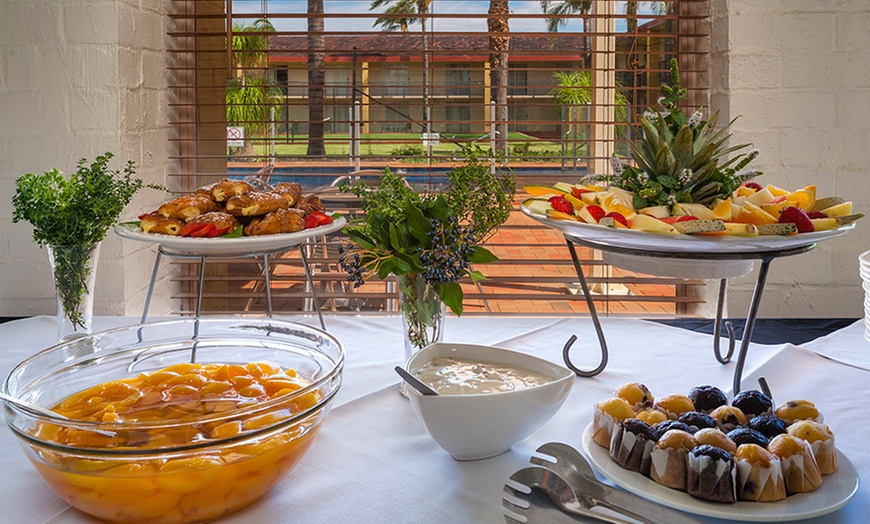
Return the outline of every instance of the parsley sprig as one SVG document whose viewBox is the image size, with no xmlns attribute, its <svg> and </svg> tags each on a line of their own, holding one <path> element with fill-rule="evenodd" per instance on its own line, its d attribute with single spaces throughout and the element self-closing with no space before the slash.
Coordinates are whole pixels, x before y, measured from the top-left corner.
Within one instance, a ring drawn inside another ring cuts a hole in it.
<svg viewBox="0 0 870 524">
<path fill-rule="evenodd" d="M 26 221 L 34 227 L 33 238 L 40 246 L 47 245 L 62 248 L 54 250 L 55 264 L 55 280 L 65 315 L 75 328 L 84 326 L 80 303 L 87 292 L 87 279 L 89 272 L 87 261 L 95 246 L 104 239 L 109 229 L 115 225 L 123 209 L 142 186 L 166 190 L 156 185 L 145 185 L 135 176 L 135 165 L 129 160 L 123 170 L 110 170 L 108 164 L 113 155 L 109 151 L 89 164 L 84 158 L 78 162 L 76 171 L 67 180 L 56 167 L 39 175 L 31 173 L 25 174 L 16 181 L 16 192 L 12 199 L 13 207 L 13 222 Z"/>
</svg>

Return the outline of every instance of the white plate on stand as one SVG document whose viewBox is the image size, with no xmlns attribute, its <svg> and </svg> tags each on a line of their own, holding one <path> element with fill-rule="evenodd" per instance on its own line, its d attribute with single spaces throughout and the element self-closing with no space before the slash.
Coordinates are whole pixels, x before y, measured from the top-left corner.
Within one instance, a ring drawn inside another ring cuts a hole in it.
<svg viewBox="0 0 870 524">
<path fill-rule="evenodd" d="M 337 215 L 333 223 L 293 233 L 253 236 L 247 236 L 236 238 L 213 238 L 185 237 L 148 233 L 144 233 L 137 224 L 128 223 L 120 224 L 115 227 L 115 232 L 120 236 L 128 239 L 159 244 L 170 252 L 200 255 L 227 256 L 241 256 L 266 252 L 271 252 L 294 247 L 310 238 L 337 232 L 347 225 L 346 218 Z"/>
<path fill-rule="evenodd" d="M 767 522 L 801 520 L 825 515 L 844 507 L 856 495 L 859 484 L 858 472 L 852 462 L 842 453 L 838 452 L 839 470 L 832 474 L 824 476 L 822 484 L 815 492 L 791 495 L 778 502 L 759 502 L 739 501 L 734 504 L 723 504 L 696 499 L 684 492 L 665 487 L 638 473 L 623 468 L 611 459 L 607 450 L 591 440 L 591 423 L 586 429 L 583 436 L 583 451 L 596 471 L 621 488 L 657 503 L 696 515 L 737 521 Z"/>
</svg>

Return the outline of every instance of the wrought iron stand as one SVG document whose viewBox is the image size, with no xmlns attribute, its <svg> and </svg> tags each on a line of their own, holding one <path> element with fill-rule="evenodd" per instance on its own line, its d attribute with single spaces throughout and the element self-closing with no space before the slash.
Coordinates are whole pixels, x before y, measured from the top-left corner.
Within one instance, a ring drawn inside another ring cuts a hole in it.
<svg viewBox="0 0 870 524">
<path fill-rule="evenodd" d="M 177 252 L 170 250 L 159 244 L 141 320 L 145 324 L 160 264 L 163 256 L 176 258 L 199 259 L 199 267 L 197 293 L 195 311 L 195 317 L 200 319 L 204 277 L 205 259 L 212 256 L 220 258 L 262 257 L 265 281 L 268 317 L 272 318 L 273 314 L 270 275 L 270 264 L 269 257 L 273 254 L 287 251 L 293 247 L 288 246 L 266 251 L 213 255 Z M 298 245 L 305 275 L 318 317 L 321 328 L 326 332 L 326 327 L 320 307 L 307 256 L 305 252 L 305 242 Z"/>
<path fill-rule="evenodd" d="M 665 251 L 633 249 L 613 246 L 565 234 L 566 242 L 594 325 L 601 349 L 601 360 L 596 368 L 588 371 L 577 368 L 570 359 L 570 349 L 578 337 L 572 335 L 563 348 L 563 358 L 566 365 L 579 376 L 592 377 L 602 372 L 608 363 L 608 350 L 604 334 L 575 247 L 579 245 L 617 254 L 645 257 L 669 259 L 723 261 L 746 260 L 760 260 L 761 264 L 755 285 L 737 358 L 733 381 L 733 394 L 737 394 L 740 390 L 745 361 L 770 264 L 774 259 L 804 253 L 816 247 L 816 243 L 793 248 L 760 252 L 735 252 L 731 253 L 703 252 L 678 253 Z M 713 341 L 715 358 L 722 364 L 730 362 L 735 346 L 734 328 L 729 321 L 725 323 L 729 338 L 729 349 L 723 356 L 720 350 L 720 335 L 727 279 L 721 278 L 719 284 L 719 291 Z"/>
</svg>

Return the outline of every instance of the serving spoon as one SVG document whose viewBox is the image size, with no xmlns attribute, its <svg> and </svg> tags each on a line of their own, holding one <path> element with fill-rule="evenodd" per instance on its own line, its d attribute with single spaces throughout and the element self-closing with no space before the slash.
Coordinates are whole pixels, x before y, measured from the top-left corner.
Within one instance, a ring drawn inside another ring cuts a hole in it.
<svg viewBox="0 0 870 524">
<path fill-rule="evenodd" d="M 28 402 L 16 398 L 0 391 L 0 399 L 11 404 L 30 412 L 49 417 L 65 419 L 69 420 L 68 418 L 55 412 Z"/>
<path fill-rule="evenodd" d="M 423 395 L 438 396 L 439 393 L 400 366 L 395 366 L 395 370 L 403 380 Z"/>
<path fill-rule="evenodd" d="M 46 417 L 67 420 L 72 420 L 58 413 L 28 402 L 16 398 L 2 392 L 0 392 L 0 399 L 31 413 L 39 414 Z M 94 429 L 90 429 L 92 432 L 110 437 L 114 437 L 116 433 L 106 430 Z"/>
</svg>

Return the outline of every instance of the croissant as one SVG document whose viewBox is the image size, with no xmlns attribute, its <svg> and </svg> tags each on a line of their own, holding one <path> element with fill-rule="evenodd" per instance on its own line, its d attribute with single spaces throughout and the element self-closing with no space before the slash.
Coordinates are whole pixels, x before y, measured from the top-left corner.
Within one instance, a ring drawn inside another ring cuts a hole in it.
<svg viewBox="0 0 870 524">
<path fill-rule="evenodd" d="M 177 236 L 184 226 L 184 222 L 178 219 L 169 218 L 159 215 L 147 215 L 140 220 L 140 227 L 144 233 L 159 233 L 168 235 Z"/>
<path fill-rule="evenodd" d="M 284 196 L 288 201 L 291 208 L 300 200 L 302 193 L 302 189 L 300 185 L 296 183 L 282 182 L 275 186 L 272 192 Z"/>
<path fill-rule="evenodd" d="M 212 185 L 210 192 L 211 197 L 217 202 L 223 202 L 235 196 L 238 196 L 253 190 L 252 186 L 246 182 L 241 180 L 232 180 L 225 178 Z"/>
<path fill-rule="evenodd" d="M 226 203 L 226 211 L 237 216 L 257 216 L 264 215 L 273 211 L 290 207 L 287 199 L 283 196 L 276 193 L 251 191 L 231 198 Z"/>
<path fill-rule="evenodd" d="M 227 228 L 231 231 L 235 230 L 240 224 L 236 217 L 223 211 L 215 211 L 200 215 L 189 221 L 192 223 L 213 223 L 216 229 L 222 229 Z"/>
<path fill-rule="evenodd" d="M 211 198 L 197 193 L 193 193 L 179 198 L 163 204 L 158 209 L 158 214 L 168 218 L 174 218 L 188 221 L 201 214 L 218 210 L 218 205 Z"/>
<path fill-rule="evenodd" d="M 300 210 L 305 214 L 311 213 L 312 211 L 325 212 L 325 208 L 317 196 L 308 196 L 306 197 L 301 197 L 296 204 L 296 208 Z"/>
<path fill-rule="evenodd" d="M 295 209 L 279 209 L 268 214 L 261 219 L 259 218 L 253 220 L 244 230 L 245 235 L 252 236 L 297 232 L 303 230 L 305 226 L 304 221 L 304 215 L 299 211 Z"/>
</svg>

